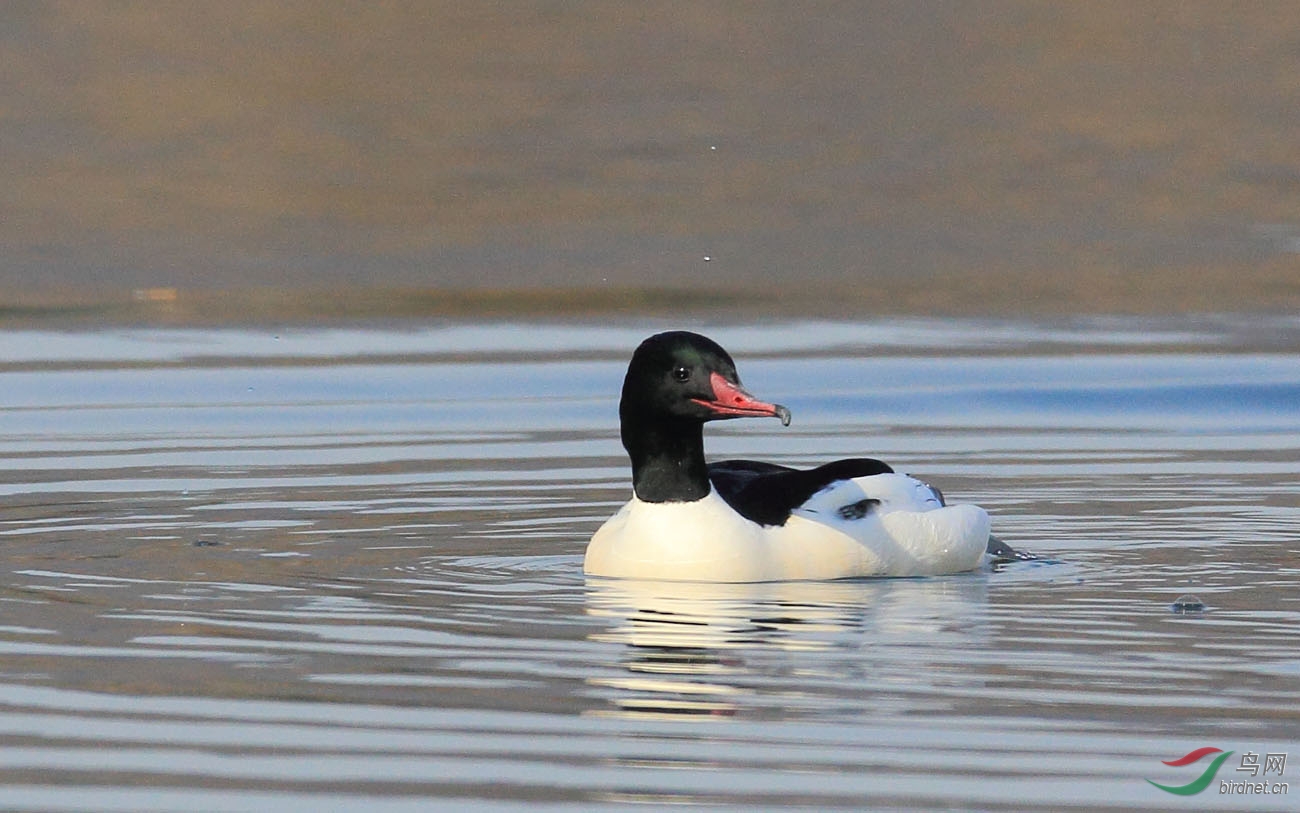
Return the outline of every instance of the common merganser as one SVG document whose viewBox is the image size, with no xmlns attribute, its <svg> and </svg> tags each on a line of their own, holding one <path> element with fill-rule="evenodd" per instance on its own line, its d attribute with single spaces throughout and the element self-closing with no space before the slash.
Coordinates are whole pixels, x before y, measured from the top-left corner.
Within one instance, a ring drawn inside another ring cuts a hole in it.
<svg viewBox="0 0 1300 813">
<path fill-rule="evenodd" d="M 622 442 L 631 460 L 634 494 L 629 502 L 597 530 L 586 549 L 584 572 L 593 576 L 669 580 L 744 582 L 951 574 L 979 568 L 988 554 L 1017 555 L 990 534 L 989 514 L 976 505 L 947 505 L 940 491 L 875 459 L 859 458 L 838 460 L 806 471 L 747 459 L 705 463 L 702 424 L 711 420 L 747 417 L 776 417 L 788 426 L 791 413 L 785 406 L 758 400 L 742 388 L 733 359 L 719 344 L 699 334 L 676 330 L 649 337 L 635 350 L 625 378 L 619 408 Z"/>
</svg>

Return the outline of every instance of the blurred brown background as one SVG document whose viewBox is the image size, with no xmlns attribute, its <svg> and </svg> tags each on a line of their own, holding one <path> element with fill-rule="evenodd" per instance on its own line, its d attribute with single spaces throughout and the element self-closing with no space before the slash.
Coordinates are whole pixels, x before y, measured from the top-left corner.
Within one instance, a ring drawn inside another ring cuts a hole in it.
<svg viewBox="0 0 1300 813">
<path fill-rule="evenodd" d="M 539 295 L 544 305 L 777 295 L 782 302 L 840 311 L 1023 312 L 1275 309 L 1300 305 L 1300 6 L 1292 3 L 783 2 L 317 2 L 8 2 L 0 6 L 0 298 L 17 313 L 24 305 L 173 298 L 264 298 L 274 308 L 425 307 Z M 658 300 L 638 288 L 678 291 Z"/>
</svg>

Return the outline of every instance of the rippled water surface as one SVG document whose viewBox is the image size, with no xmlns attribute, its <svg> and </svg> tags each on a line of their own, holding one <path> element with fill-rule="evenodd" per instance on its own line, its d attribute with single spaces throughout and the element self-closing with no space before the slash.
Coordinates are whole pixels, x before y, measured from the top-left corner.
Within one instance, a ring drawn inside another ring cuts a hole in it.
<svg viewBox="0 0 1300 813">
<path fill-rule="evenodd" d="M 787 807 L 1295 809 L 1300 786 L 1289 795 L 1169 795 L 1144 780 L 1183 786 L 1208 765 L 1161 765 L 1205 745 L 1233 751 L 1218 778 L 1242 780 L 1240 753 L 1289 753 L 1291 760 L 1271 785 L 1300 776 L 1300 320 L 1207 318 L 1046 323 L 901 321 L 706 326 L 736 357 L 748 388 L 792 407 L 795 423 L 737 422 L 709 427 L 708 451 L 801 464 L 870 453 L 940 485 L 951 499 L 986 505 L 999 535 L 1045 560 L 949 578 L 716 586 L 589 581 L 580 573 L 584 541 L 630 492 L 615 422 L 616 396 L 630 348 L 660 325 L 448 324 L 417 329 L 10 332 L 0 337 L 0 808 L 17 810 L 423 810 L 440 805 L 619 807 L 627 804 L 726 803 L 749 809 Z M 1204 612 L 1175 613 L 1170 606 L 1186 593 L 1201 599 Z"/>
</svg>

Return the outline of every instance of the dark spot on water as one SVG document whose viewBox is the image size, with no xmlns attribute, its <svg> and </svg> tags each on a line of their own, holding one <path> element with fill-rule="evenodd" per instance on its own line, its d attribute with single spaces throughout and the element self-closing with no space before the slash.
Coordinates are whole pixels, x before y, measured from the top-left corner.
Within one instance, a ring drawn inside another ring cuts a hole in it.
<svg viewBox="0 0 1300 813">
<path fill-rule="evenodd" d="M 1192 614 L 1199 614 L 1205 612 L 1206 606 L 1204 602 L 1194 595 L 1189 594 L 1178 597 L 1171 606 L 1172 613 L 1185 615 Z"/>
</svg>

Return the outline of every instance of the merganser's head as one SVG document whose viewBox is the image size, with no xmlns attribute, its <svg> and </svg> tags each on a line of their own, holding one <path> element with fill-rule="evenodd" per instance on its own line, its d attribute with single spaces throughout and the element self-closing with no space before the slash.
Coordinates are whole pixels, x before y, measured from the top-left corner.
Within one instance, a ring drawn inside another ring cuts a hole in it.
<svg viewBox="0 0 1300 813">
<path fill-rule="evenodd" d="M 620 416 L 675 418 L 702 422 L 712 420 L 745 417 L 777 417 L 787 426 L 790 422 L 790 411 L 783 406 L 758 400 L 745 391 L 741 385 L 733 360 L 721 346 L 704 336 L 686 331 L 673 331 L 654 335 L 642 342 L 634 353 L 625 378 L 620 405 Z"/>
</svg>

